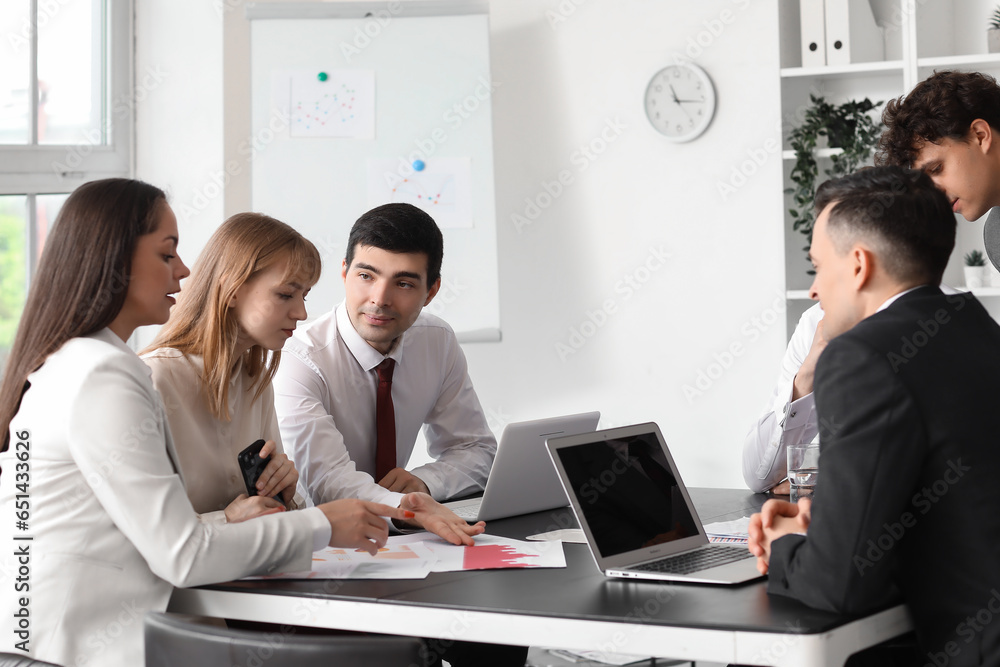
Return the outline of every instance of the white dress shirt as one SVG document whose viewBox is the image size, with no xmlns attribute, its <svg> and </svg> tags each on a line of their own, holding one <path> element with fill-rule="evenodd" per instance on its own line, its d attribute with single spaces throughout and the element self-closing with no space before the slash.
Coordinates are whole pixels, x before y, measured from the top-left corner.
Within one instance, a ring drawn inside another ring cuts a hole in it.
<svg viewBox="0 0 1000 667">
<path fill-rule="evenodd" d="M 753 492 L 763 492 L 777 485 L 787 477 L 787 446 L 813 441 L 819 433 L 813 393 L 808 394 L 792 402 L 793 381 L 811 348 L 818 324 L 824 318 L 820 304 L 816 303 L 803 313 L 790 339 L 783 357 L 778 381 L 765 406 L 763 414 L 749 431 L 743 446 L 742 469 L 745 483 Z M 878 310 L 882 310 L 906 292 L 901 292 L 883 303 Z M 941 290 L 946 294 L 959 293 L 952 288 L 942 285 Z"/>
<path fill-rule="evenodd" d="M 276 407 L 284 443 L 315 503 L 353 496 L 398 507 L 402 495 L 379 487 L 372 478 L 375 470 L 377 365 L 387 358 L 362 339 L 351 323 L 344 304 L 300 330 L 286 343 L 274 382 Z M 440 500 L 482 490 L 497 448 L 467 371 L 467 362 L 452 329 L 442 320 L 424 311 L 401 337 L 389 355 L 396 362 L 391 386 L 396 428 L 396 466 L 404 467 L 423 427 L 429 453 L 434 461 L 410 471 L 425 483 L 433 497 Z"/>
<path fill-rule="evenodd" d="M 258 439 L 276 441 L 276 453 L 284 453 L 274 406 L 274 390 L 269 383 L 255 401 L 256 388 L 251 387 L 253 380 L 243 369 L 242 360 L 238 363 L 230 379 L 228 397 L 229 421 L 220 420 L 212 414 L 202 382 L 203 358 L 196 355 L 185 355 L 174 348 L 160 348 L 141 357 L 152 371 L 152 382 L 162 398 L 176 449 L 178 464 L 192 504 L 197 512 L 206 513 L 224 509 L 238 496 L 247 492 L 237 458 L 240 452 Z"/>
<path fill-rule="evenodd" d="M 89 336 L 69 340 L 28 378 L 30 385 L 10 426 L 10 448 L 0 455 L 0 537 L 0 567 L 7 588 L 0 597 L 0 650 L 25 655 L 13 645 L 21 639 L 14 633 L 21 596 L 29 599 L 30 627 L 29 655 L 53 663 L 72 666 L 133 667 L 144 664 L 143 615 L 150 610 L 165 611 L 174 586 L 196 586 L 276 571 L 309 570 L 315 534 L 331 528 L 319 508 L 276 514 L 237 524 L 206 521 L 194 511 L 171 460 L 173 444 L 161 401 L 150 380 L 150 369 L 108 328 Z M 26 531 L 15 527 L 15 504 L 26 496 L 30 508 Z M 15 594 L 13 574 L 26 563 L 28 589 Z M 14 553 L 18 547 L 30 550 L 25 563 Z"/>
</svg>

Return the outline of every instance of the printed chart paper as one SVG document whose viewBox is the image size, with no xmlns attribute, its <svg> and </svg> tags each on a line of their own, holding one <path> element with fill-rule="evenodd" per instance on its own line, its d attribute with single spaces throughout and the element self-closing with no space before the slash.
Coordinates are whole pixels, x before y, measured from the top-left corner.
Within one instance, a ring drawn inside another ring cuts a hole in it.
<svg viewBox="0 0 1000 667">
<path fill-rule="evenodd" d="M 438 560 L 433 567 L 434 572 L 461 571 L 483 569 L 529 568 L 561 568 L 566 566 L 564 551 L 561 542 L 530 542 L 489 535 L 475 536 L 475 546 L 456 546 L 446 542 L 442 539 L 425 533 L 410 535 L 389 537 L 389 543 L 395 546 L 412 543 L 419 540 L 434 553 Z"/>
<path fill-rule="evenodd" d="M 248 577 L 255 580 L 278 579 L 423 579 L 431 572 L 444 572 L 486 569 L 529 568 L 561 568 L 567 566 L 561 541 L 532 543 L 501 537 L 482 535 L 476 537 L 474 546 L 456 546 L 426 532 L 407 535 L 391 536 L 386 545 L 374 557 L 363 551 L 341 548 L 329 548 L 313 553 L 312 571 Z"/>
<path fill-rule="evenodd" d="M 388 544 L 373 556 L 365 552 L 347 548 L 339 548 L 329 547 L 313 554 L 312 570 L 308 572 L 288 573 L 281 573 L 273 575 L 248 577 L 247 579 L 424 579 L 437 561 L 436 555 L 420 542 L 415 543 L 395 545 Z"/>
<path fill-rule="evenodd" d="M 705 525 L 705 530 L 710 542 L 721 543 L 748 544 L 748 538 L 749 516 L 731 521 L 714 523 Z"/>
<path fill-rule="evenodd" d="M 422 170 L 417 170 L 403 158 L 393 159 L 368 159 L 368 190 L 369 206 L 373 207 L 388 203 L 409 203 L 427 212 L 441 228 L 473 228 L 471 197 L 471 158 L 427 158 Z"/>
<path fill-rule="evenodd" d="M 292 73 L 290 80 L 290 133 L 292 137 L 333 137 L 363 139 L 373 139 L 375 135 L 375 71 L 342 69 L 326 70 L 317 69 Z M 328 76 L 324 82 L 318 79 L 320 70 Z"/>
</svg>

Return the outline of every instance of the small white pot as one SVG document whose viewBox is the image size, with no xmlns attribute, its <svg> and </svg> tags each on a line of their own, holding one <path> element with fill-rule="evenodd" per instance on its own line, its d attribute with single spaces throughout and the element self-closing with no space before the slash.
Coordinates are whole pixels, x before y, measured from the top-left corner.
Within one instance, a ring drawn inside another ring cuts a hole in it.
<svg viewBox="0 0 1000 667">
<path fill-rule="evenodd" d="M 965 266 L 964 270 L 965 284 L 968 289 L 984 287 L 983 286 L 984 267 L 978 266 Z"/>
<path fill-rule="evenodd" d="M 988 53 L 1000 53 L 1000 30 L 994 29 L 988 29 L 987 33 Z"/>
</svg>

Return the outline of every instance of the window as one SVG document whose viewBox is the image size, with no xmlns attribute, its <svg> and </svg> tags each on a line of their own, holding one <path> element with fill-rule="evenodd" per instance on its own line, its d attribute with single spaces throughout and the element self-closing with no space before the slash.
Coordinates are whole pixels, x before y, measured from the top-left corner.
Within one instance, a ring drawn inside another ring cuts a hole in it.
<svg viewBox="0 0 1000 667">
<path fill-rule="evenodd" d="M 0 15 L 0 369 L 5 364 L 30 282 L 47 234 L 66 196 L 81 183 L 100 178 L 130 175 L 133 131 L 131 24 L 130 0 L 5 0 Z"/>
</svg>

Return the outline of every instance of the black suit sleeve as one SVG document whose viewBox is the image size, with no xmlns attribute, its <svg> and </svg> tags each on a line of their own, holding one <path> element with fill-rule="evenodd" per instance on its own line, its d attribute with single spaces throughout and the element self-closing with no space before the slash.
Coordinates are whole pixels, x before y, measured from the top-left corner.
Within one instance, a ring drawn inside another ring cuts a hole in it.
<svg viewBox="0 0 1000 667">
<path fill-rule="evenodd" d="M 814 392 L 820 427 L 821 449 L 818 480 L 807 538 L 789 535 L 774 542 L 770 561 L 769 592 L 794 597 L 814 608 L 857 614 L 886 604 L 898 595 L 893 581 L 896 559 L 894 548 L 906 524 L 917 520 L 911 501 L 928 439 L 912 395 L 894 372 L 885 356 L 846 335 L 832 340 L 817 364 Z"/>
</svg>

